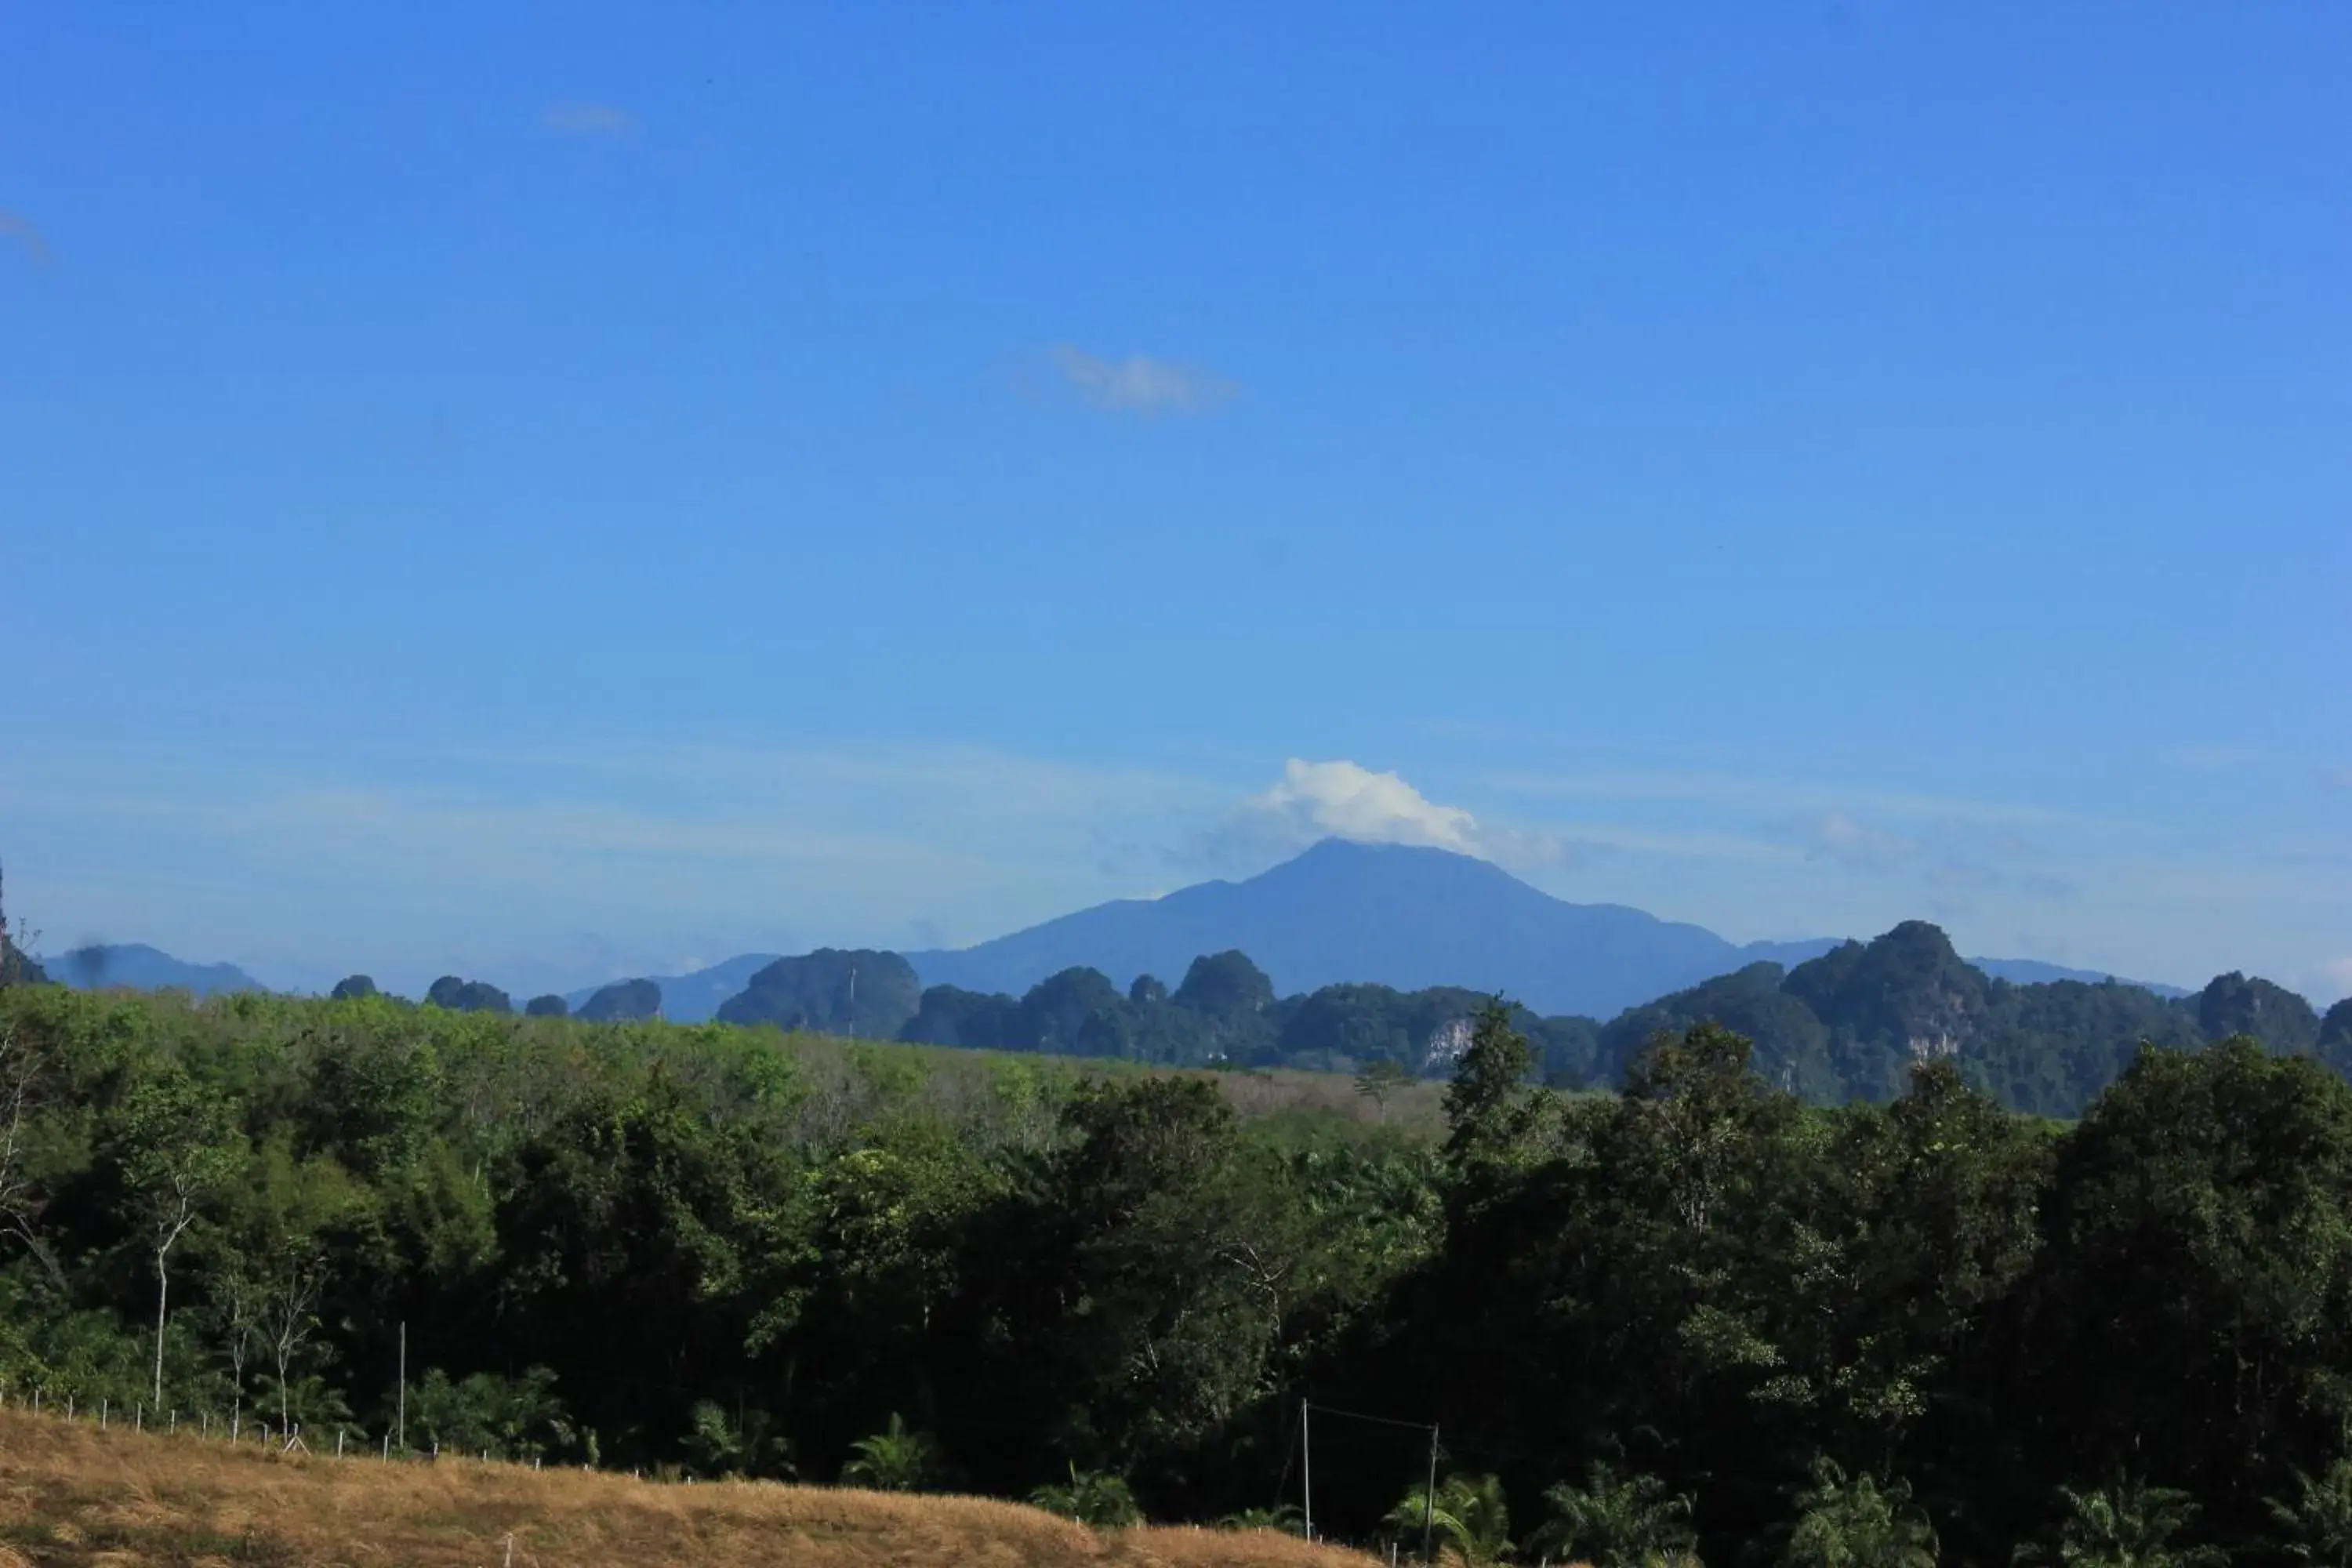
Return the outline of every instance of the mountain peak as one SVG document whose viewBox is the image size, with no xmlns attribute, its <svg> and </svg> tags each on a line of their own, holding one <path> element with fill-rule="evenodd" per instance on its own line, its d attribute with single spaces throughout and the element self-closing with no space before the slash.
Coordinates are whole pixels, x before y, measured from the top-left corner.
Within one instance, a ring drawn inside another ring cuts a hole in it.
<svg viewBox="0 0 2352 1568">
<path fill-rule="evenodd" d="M 925 984 L 1016 994 L 1068 967 L 1091 966 L 1123 988 L 1139 974 L 1182 975 L 1195 958 L 1238 949 L 1256 962 L 1284 994 L 1346 983 L 1378 983 L 1408 991 L 1445 984 L 1502 993 L 1539 1012 L 1608 1016 L 1668 990 L 1738 967 L 1740 952 L 1715 933 L 1622 907 L 1566 903 L 1488 862 L 1448 848 L 1330 838 L 1252 878 L 1197 884 L 1158 899 L 1104 904 L 960 952 L 909 954 Z"/>
</svg>

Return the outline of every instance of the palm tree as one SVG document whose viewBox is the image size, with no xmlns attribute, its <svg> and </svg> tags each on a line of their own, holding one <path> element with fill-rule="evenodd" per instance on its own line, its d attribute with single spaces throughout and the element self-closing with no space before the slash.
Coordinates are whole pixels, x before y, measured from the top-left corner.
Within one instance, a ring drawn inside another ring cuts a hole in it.
<svg viewBox="0 0 2352 1568">
<path fill-rule="evenodd" d="M 2215 1547 L 2174 1545 L 2173 1539 L 2193 1521 L 2199 1510 L 2188 1493 L 2173 1489 L 2150 1487 L 2137 1479 L 2124 1478 L 2109 1488 L 2082 1493 L 2063 1486 L 2058 1489 L 2068 1514 L 2060 1526 L 2058 1556 L 2066 1568 L 2209 1568 L 2227 1562 L 2227 1554 Z"/>
<path fill-rule="evenodd" d="M 1303 1529 L 1303 1515 L 1296 1505 L 1281 1504 L 1274 1507 L 1247 1509 L 1225 1516 L 1219 1521 L 1219 1528 L 1233 1531 L 1264 1530 L 1297 1534 Z"/>
<path fill-rule="evenodd" d="M 2339 1459 L 2317 1480 L 2297 1471 L 2300 1496 L 2293 1505 L 2272 1499 L 2267 1506 L 2282 1529 L 2289 1552 L 2318 1568 L 2352 1568 L 2352 1458 Z"/>
<path fill-rule="evenodd" d="M 1454 1552 L 1469 1568 L 1485 1568 L 1506 1561 L 1514 1548 L 1508 1534 L 1508 1513 L 1503 1488 L 1497 1477 L 1456 1474 L 1447 1477 L 1436 1489 L 1433 1510 L 1424 1488 L 1412 1488 L 1384 1521 L 1400 1538 L 1410 1542 L 1428 1535 L 1434 1543 Z"/>
<path fill-rule="evenodd" d="M 939 1468 L 939 1450 L 936 1439 L 927 1433 L 908 1431 L 899 1414 L 893 1412 L 885 1431 L 852 1444 L 854 1457 L 842 1468 L 841 1483 L 877 1490 L 910 1492 L 923 1490 L 936 1482 Z"/>
<path fill-rule="evenodd" d="M 1828 1456 L 1820 1456 L 1811 1465 L 1811 1485 L 1797 1497 L 1799 1517 L 1782 1551 L 1782 1562 L 1790 1568 L 1935 1568 L 1938 1549 L 1937 1535 L 1924 1510 L 1913 1503 L 1909 1484 L 1897 1479 L 1882 1484 L 1866 1475 L 1851 1478 Z"/>
<path fill-rule="evenodd" d="M 1034 1489 L 1029 1500 L 1034 1506 L 1096 1529 L 1125 1528 L 1140 1522 L 1141 1512 L 1124 1478 L 1110 1472 L 1081 1471 L 1072 1462 L 1068 1484 L 1048 1484 Z"/>
<path fill-rule="evenodd" d="M 1590 1563 L 1592 1568 L 1648 1568 L 1691 1560 L 1696 1542 L 1689 1497 L 1668 1493 L 1664 1481 L 1643 1473 L 1621 1479 L 1606 1463 L 1594 1462 L 1582 1487 L 1558 1482 L 1543 1494 L 1554 1515 L 1533 1538 L 1531 1545 L 1551 1556 Z"/>
</svg>

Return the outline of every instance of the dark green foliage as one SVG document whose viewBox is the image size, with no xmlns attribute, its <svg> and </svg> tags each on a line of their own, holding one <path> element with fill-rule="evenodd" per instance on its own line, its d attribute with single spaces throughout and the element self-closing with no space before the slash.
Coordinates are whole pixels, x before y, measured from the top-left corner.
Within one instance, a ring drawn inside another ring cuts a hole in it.
<svg viewBox="0 0 2352 1568">
<path fill-rule="evenodd" d="M 1773 963 L 1759 963 L 1627 1012 L 1600 1029 L 1594 1081 L 1612 1081 L 1650 1035 L 1715 1020 L 1752 1038 L 1758 1073 L 1814 1104 L 1836 1104 L 1857 1099 L 1885 1103 L 1899 1092 L 1914 1064 L 1949 1057 L 1968 1078 L 2014 1109 L 2052 1116 L 2074 1116 L 2127 1068 L 2142 1044 L 2189 1048 L 2240 1032 L 2254 1033 L 2273 1049 L 2306 1053 L 2316 1049 L 2320 1026 L 2304 1000 L 2266 982 L 2224 975 L 2198 998 L 2172 1001 L 2121 982 L 2016 984 L 1988 977 L 1960 960 L 1936 926 L 1906 921 L 1868 944 L 1850 942 L 1784 973 Z M 2352 1068 L 2352 1044 L 2341 1053 Z"/>
<path fill-rule="evenodd" d="M 593 994 L 581 1007 L 577 1016 L 590 1022 L 617 1022 L 647 1020 L 660 1016 L 662 996 L 659 985 L 651 980 L 636 979 L 605 985 Z"/>
<path fill-rule="evenodd" d="M 1259 968 L 1238 950 L 1195 958 L 1171 1000 L 1216 1023 L 1229 1023 L 1246 1019 L 1268 1011 L 1276 1000 L 1272 983 Z"/>
<path fill-rule="evenodd" d="M 1200 959 L 1173 994 L 1151 976 L 1140 976 L 1123 996 L 1097 970 L 1074 969 L 1054 975 L 1019 999 L 931 986 L 898 1037 L 913 1043 L 1032 1050 L 1174 1066 L 1292 1067 L 1351 1074 L 1370 1061 L 1389 1061 L 1411 1075 L 1452 1070 L 1444 1047 L 1486 999 L 1476 993 L 1448 986 L 1405 994 L 1380 985 L 1334 985 L 1304 996 L 1277 999 L 1265 975 L 1238 952 Z M 1515 1007 L 1511 1022 L 1536 1047 L 1544 1081 L 1571 1089 L 1591 1083 L 1601 1054 L 1598 1027 L 1584 1018 L 1541 1018 Z"/>
<path fill-rule="evenodd" d="M 0 987 L 20 984 L 40 984 L 48 983 L 47 974 L 19 945 L 20 942 L 32 940 L 6 913 L 5 899 L 5 879 L 0 879 Z"/>
<path fill-rule="evenodd" d="M 446 975 L 436 980 L 427 990 L 426 1004 L 451 1012 L 509 1015 L 513 1011 L 511 1001 L 506 993 L 485 982 L 463 980 L 455 975 Z"/>
<path fill-rule="evenodd" d="M 1033 1489 L 1029 1500 L 1040 1509 L 1098 1530 L 1120 1529 L 1141 1522 L 1142 1516 L 1128 1482 L 1118 1475 L 1097 1471 L 1082 1471 L 1073 1463 L 1067 1481 L 1054 1483 Z"/>
<path fill-rule="evenodd" d="M 330 994 L 332 1000 L 342 1001 L 375 996 L 380 994 L 375 982 L 367 974 L 352 974 L 338 982 Z"/>
<path fill-rule="evenodd" d="M 2345 997 L 2331 1006 L 2323 1019 L 2315 1046 L 2315 1054 L 2338 1072 L 2352 1075 L 2352 997 Z"/>
<path fill-rule="evenodd" d="M 1469 1037 L 1444 1100 L 1449 1131 L 1446 1152 L 1456 1163 L 1508 1158 L 1529 1131 L 1538 1102 L 1527 1084 L 1537 1060 L 1526 1037 L 1513 1027 L 1511 1008 L 1497 997 L 1482 1005 L 1472 1020 Z"/>
<path fill-rule="evenodd" d="M 2010 1114 L 1972 1082 L 1969 1048 L 1915 1064 L 1893 1100 L 1812 1110 L 1759 1070 L 1746 1037 L 1705 1022 L 1644 1040 L 1615 1096 L 1553 1091 L 1525 1016 L 1500 1004 L 1430 1016 L 1454 1061 L 1443 1151 L 1368 1121 L 1242 1118 L 1248 1078 L 839 1042 L 761 1029 L 520 1018 L 355 998 L 127 996 L 26 986 L 0 990 L 0 1039 L 26 1073 L 24 1137 L 0 1151 L 0 1385 L 152 1405 L 158 1286 L 169 1285 L 162 1378 L 170 1407 L 383 1432 L 396 1405 L 398 1331 L 408 1325 L 411 1447 L 719 1475 L 820 1477 L 1030 1497 L 1108 1523 L 1127 1510 L 1208 1521 L 1295 1502 L 1297 1403 L 1441 1424 L 1448 1476 L 1431 1532 L 1469 1560 L 1500 1556 L 1514 1535 L 1614 1568 L 1704 1561 L 1915 1568 L 1937 1550 L 1958 1563 L 2199 1563 L 2210 1553 L 2342 1564 L 2352 1530 L 2352 1088 L 2317 1062 L 2244 1041 L 2143 1053 L 2071 1129 Z M 1318 1529 L 1417 1549 L 1426 1431 L 1315 1417 Z M 1079 971 L 1044 995 L 1024 1027 L 1119 1026 L 1141 1050 L 1160 1019 L 1213 1021 L 1172 995 L 1140 1003 Z M 1832 1011 L 1922 1026 L 1909 993 L 1875 985 L 1868 947 L 1816 974 Z M 1325 997 L 1358 1041 L 1403 996 Z M 1915 933 L 1885 970 L 1950 981 Z M 917 1016 L 971 1023 L 989 1000 L 947 994 Z M 2110 1005 L 2108 986 L 2040 987 L 2054 1007 Z M 1366 1081 L 1394 1083 L 1401 1060 L 1370 1054 Z M 1753 973 L 1723 995 L 1781 994 Z"/>
<path fill-rule="evenodd" d="M 2199 1026 L 2206 1038 L 2215 1040 L 2242 1035 L 2257 1040 L 2277 1052 L 2309 1055 L 2317 1044 L 2322 1023 L 2306 1000 L 2270 982 L 2232 972 L 2214 978 L 2196 998 L 2194 1005 Z"/>
<path fill-rule="evenodd" d="M 2036 1422 L 2032 1429 L 2053 1462 L 2095 1475 L 2126 1466 L 2189 1488 L 2233 1523 L 2247 1523 L 2285 1460 L 2330 1453 L 2352 1422 L 2352 1087 L 2308 1059 L 2273 1056 L 2242 1036 L 2194 1057 L 2149 1051 L 2098 1102 L 2061 1149 L 2042 1221 L 2045 1244 L 2029 1289 L 2038 1305 L 2027 1342 L 2029 1377 L 2066 1423 Z"/>
<path fill-rule="evenodd" d="M 969 992 L 953 986 L 934 986 L 923 992 L 917 1015 L 902 1030 L 900 1037 L 909 1042 L 980 1048 L 1002 1047 L 1009 1044 L 1013 1027 L 1012 1019 L 1020 1004 L 1009 997 Z"/>
<path fill-rule="evenodd" d="M 562 1018 L 570 1015 L 569 1005 L 562 995 L 548 994 L 531 999 L 525 1005 L 524 1015 L 530 1017 L 546 1017 Z"/>
<path fill-rule="evenodd" d="M 1009 1020 L 1007 1044 L 1021 1048 L 1081 1056 L 1120 1057 L 1129 1053 L 1122 1047 L 1133 1038 L 1133 1024 L 1123 994 L 1098 970 L 1073 967 L 1044 980 L 1024 997 Z"/>
<path fill-rule="evenodd" d="M 1553 1514 L 1529 1542 L 1550 1558 L 1591 1564 L 1592 1568 L 1655 1568 L 1688 1556 L 1697 1545 L 1689 1497 L 1673 1494 L 1655 1475 L 1621 1476 L 1603 1461 L 1593 1462 L 1582 1485 L 1557 1482 L 1543 1494 Z"/>
<path fill-rule="evenodd" d="M 48 977 L 41 965 L 16 946 L 4 933 L 0 933 L 0 986 L 48 984 Z"/>
<path fill-rule="evenodd" d="M 719 1020 L 738 1025 L 772 1024 L 783 1027 L 863 1038 L 894 1039 L 919 1011 L 922 987 L 912 967 L 897 952 L 822 949 L 803 956 L 782 958 L 754 973 L 744 991 L 720 1006 Z"/>
</svg>

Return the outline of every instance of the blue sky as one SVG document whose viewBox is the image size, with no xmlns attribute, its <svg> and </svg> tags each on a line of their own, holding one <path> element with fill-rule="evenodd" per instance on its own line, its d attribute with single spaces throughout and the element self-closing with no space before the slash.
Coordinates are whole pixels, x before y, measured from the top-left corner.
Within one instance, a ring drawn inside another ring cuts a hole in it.
<svg viewBox="0 0 2352 1568">
<path fill-rule="evenodd" d="M 409 985 L 452 968 L 529 989 L 772 946 L 967 942 L 1092 901 L 1251 870 L 1325 829 L 1467 847 L 1567 898 L 1624 901 L 1747 939 L 1942 921 L 1966 951 L 2028 954 L 2188 983 L 2245 967 L 2327 998 L 2352 990 L 2352 294 L 2350 11 L 2279 5 L 761 6 L 0 7 L 0 838 L 13 908 L 59 945 L 103 935 L 314 984 L 357 967 Z"/>
</svg>

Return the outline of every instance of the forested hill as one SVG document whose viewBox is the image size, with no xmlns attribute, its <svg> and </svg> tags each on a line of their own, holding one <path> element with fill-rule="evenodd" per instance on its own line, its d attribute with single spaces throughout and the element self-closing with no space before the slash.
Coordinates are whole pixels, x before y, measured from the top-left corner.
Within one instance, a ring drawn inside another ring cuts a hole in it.
<svg viewBox="0 0 2352 1568">
<path fill-rule="evenodd" d="M 257 991 L 264 989 L 254 977 L 234 964 L 225 963 L 203 964 L 188 963 L 145 943 L 92 944 L 49 956 L 42 964 L 50 980 L 81 989 L 184 990 L 199 996 L 221 993 Z"/>
<path fill-rule="evenodd" d="M 0 1143 L 0 1389 L 178 1431 L 299 1427 L 315 1452 L 457 1454 L 681 1479 L 755 1476 L 1032 1499 L 1062 1514 L 1299 1524 L 1301 1404 L 1313 1406 L 1314 1518 L 1329 1538 L 1413 1552 L 1433 1483 L 1449 1560 L 1849 1568 L 2344 1563 L 2352 1482 L 2352 1086 L 2315 1062 L 2240 1038 L 2190 1052 L 2145 1051 L 2067 1127 L 2005 1114 L 1956 1070 L 2003 1001 L 1907 929 L 1769 988 L 1811 1014 L 1935 1047 L 1893 1103 L 1811 1110 L 1751 1068 L 1748 1042 L 1708 1025 L 1645 1043 L 1616 1096 L 1559 1094 L 1528 1083 L 1533 1052 L 1497 1008 L 1472 1019 L 1445 1091 L 1442 1141 L 1364 1105 L 1243 1115 L 1257 1081 L 650 1021 L 611 1024 L 345 997 L 143 995 L 0 984 L 0 1078 L 21 1135 Z M 2200 1019 L 2292 1014 L 2252 982 L 2200 995 Z M 1235 1000 L 1239 966 L 1211 964 L 1194 1001 Z"/>
<path fill-rule="evenodd" d="M 2305 999 L 2268 982 L 2231 973 L 2174 999 L 2121 981 L 2011 984 L 1961 959 L 1938 927 L 1909 921 L 1868 943 L 1847 942 L 1790 969 L 1767 960 L 1622 1013 L 1611 1023 L 1516 1010 L 1513 1023 L 1532 1038 L 1541 1077 L 1557 1087 L 1617 1087 L 1648 1037 L 1717 1020 L 1755 1039 L 1758 1071 L 1813 1104 L 1891 1100 L 1917 1062 L 1951 1058 L 1966 1079 L 2015 1110 L 2070 1118 L 2123 1071 L 2142 1042 L 2193 1048 L 2241 1033 L 2284 1053 L 2320 1056 L 2340 1071 L 2352 1071 L 2352 1004 L 2340 1004 L 2322 1021 Z M 921 984 L 908 959 L 888 952 L 824 950 L 771 963 L 719 1011 L 720 1020 L 951 1046 L 1017 1049 L 1180 1066 L 1287 1067 L 1350 1073 L 1379 1061 L 1423 1076 L 1449 1072 L 1461 1026 L 1483 998 L 1470 988 L 1339 984 L 1283 997 L 1252 956 L 1234 951 L 1193 958 L 1174 987 L 1148 973 L 1122 990 L 1099 970 L 1077 966 L 1049 976 L 1018 996 Z"/>
<path fill-rule="evenodd" d="M 2200 992 L 2171 999 L 2119 981 L 2016 984 L 1991 977 L 1960 959 L 1938 927 L 1915 921 L 1866 943 L 1851 942 L 1792 969 L 1761 963 L 1623 1013 L 1600 1031 L 1599 1063 L 1604 1076 L 1621 1070 L 1651 1035 L 1714 1020 L 1754 1038 L 1757 1068 L 1769 1080 L 1814 1103 L 1892 1100 L 1918 1062 L 1950 1058 L 1967 1079 L 2015 1110 L 2071 1118 L 2123 1072 L 2142 1043 L 2192 1048 L 2243 1033 L 2284 1054 L 2317 1056 L 2340 1073 L 2352 1073 L 2352 1000 L 2336 1004 L 2323 1020 L 2304 998 L 2267 981 L 2232 973 L 2216 977 Z"/>
</svg>

